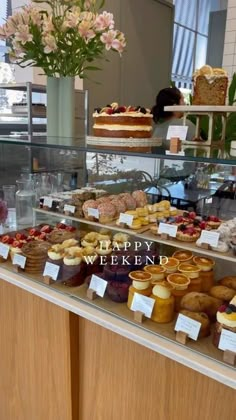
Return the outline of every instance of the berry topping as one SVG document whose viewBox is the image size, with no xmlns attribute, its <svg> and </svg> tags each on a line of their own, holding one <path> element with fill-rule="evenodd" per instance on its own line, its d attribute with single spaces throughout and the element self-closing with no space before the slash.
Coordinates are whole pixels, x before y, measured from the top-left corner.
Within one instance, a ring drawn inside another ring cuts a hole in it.
<svg viewBox="0 0 236 420">
<path fill-rule="evenodd" d="M 22 233 L 18 233 L 20 232 L 16 233 L 15 237 L 17 241 L 18 240 L 25 240 L 26 239 L 26 235 Z"/>
<path fill-rule="evenodd" d="M 57 226 L 58 229 L 66 229 L 66 225 L 63 223 L 58 223 Z"/>
<path fill-rule="evenodd" d="M 44 225 L 40 230 L 41 233 L 50 233 L 52 230 L 52 228 L 48 225 Z"/>
<path fill-rule="evenodd" d="M 41 233 L 38 238 L 41 240 L 46 240 L 47 235 L 46 232 L 41 232 Z"/>
<path fill-rule="evenodd" d="M 195 219 L 196 217 L 196 213 L 195 212 L 191 212 L 190 211 L 189 216 L 191 219 Z"/>
<path fill-rule="evenodd" d="M 227 307 L 226 305 L 221 305 L 218 310 L 221 314 L 222 313 L 225 312 L 225 311 Z"/>
<path fill-rule="evenodd" d="M 145 108 L 143 107 L 141 107 L 140 110 L 141 113 L 146 114 L 147 112 Z"/>
<path fill-rule="evenodd" d="M 208 219 L 208 221 L 216 222 L 220 222 L 220 219 L 218 217 L 211 215 L 213 216 L 209 216 Z"/>
<path fill-rule="evenodd" d="M 229 308 L 233 311 L 231 312 L 236 312 L 236 306 L 233 304 L 229 304 L 228 307 Z"/>
<path fill-rule="evenodd" d="M 175 217 L 175 222 L 177 223 L 181 223 L 183 221 L 183 217 L 182 216 L 179 216 Z"/>
<path fill-rule="evenodd" d="M 121 106 L 119 107 L 118 107 L 116 111 L 120 113 L 126 112 L 126 107 L 125 106 Z"/>
<path fill-rule="evenodd" d="M 32 228 L 31 230 L 30 228 L 29 235 L 35 237 L 40 235 L 40 231 L 36 230 L 38 229 Z"/>
<path fill-rule="evenodd" d="M 13 247 L 16 248 L 21 248 L 23 245 L 23 243 L 19 242 L 21 241 L 15 240 L 12 244 Z"/>
<path fill-rule="evenodd" d="M 112 115 L 114 112 L 115 111 L 111 108 L 107 108 L 106 112 L 108 115 Z"/>
<path fill-rule="evenodd" d="M 199 226 L 202 230 L 205 230 L 207 225 L 205 221 L 202 221 Z"/>
<path fill-rule="evenodd" d="M 73 232 L 77 229 L 76 228 L 72 226 L 66 226 L 66 231 Z"/>
<path fill-rule="evenodd" d="M 10 239 L 9 235 L 6 235 L 2 237 L 2 243 L 8 244 L 9 243 L 9 239 Z"/>
<path fill-rule="evenodd" d="M 231 314 L 232 312 L 232 311 L 228 306 L 225 312 L 227 313 L 225 314 Z"/>
</svg>

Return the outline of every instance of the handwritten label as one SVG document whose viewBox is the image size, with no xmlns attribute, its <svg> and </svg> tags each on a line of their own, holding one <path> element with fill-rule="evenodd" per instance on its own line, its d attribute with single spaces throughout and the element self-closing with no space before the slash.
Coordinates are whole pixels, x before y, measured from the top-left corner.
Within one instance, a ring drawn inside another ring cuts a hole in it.
<svg viewBox="0 0 236 420">
<path fill-rule="evenodd" d="M 57 265 L 52 263 L 46 262 L 43 274 L 43 276 L 48 276 L 54 280 L 55 281 L 56 281 L 59 273 L 60 267 Z"/>
<path fill-rule="evenodd" d="M 167 234 L 172 237 L 176 237 L 178 226 L 176 225 L 172 225 L 164 223 L 160 223 L 158 229 L 158 233 L 160 234 L 165 233 L 163 234 Z"/>
<path fill-rule="evenodd" d="M 200 243 L 204 243 L 208 244 L 213 247 L 217 247 L 218 246 L 219 238 L 219 234 L 220 233 L 211 231 L 203 230 L 201 233 L 200 239 L 199 241 Z"/>
<path fill-rule="evenodd" d="M 67 203 L 64 207 L 64 211 L 67 212 L 74 214 L 76 209 L 76 207 L 71 205 L 67 205 Z"/>
<path fill-rule="evenodd" d="M 43 205 L 50 208 L 52 207 L 53 199 L 50 197 L 45 197 L 44 200 Z"/>
<path fill-rule="evenodd" d="M 9 258 L 8 257 L 9 252 L 10 248 L 8 245 L 1 243 L 0 244 L 0 256 L 1 256 L 5 259 Z"/>
<path fill-rule="evenodd" d="M 16 265 L 22 268 L 23 270 L 25 267 L 26 261 L 26 257 L 20 254 L 15 253 L 13 257 L 13 265 Z"/>
<path fill-rule="evenodd" d="M 93 218 L 99 219 L 99 210 L 94 208 L 88 208 L 88 216 L 95 217 Z"/>
<path fill-rule="evenodd" d="M 123 223 L 129 225 L 127 226 L 132 226 L 134 217 L 135 216 L 123 213 L 121 213 L 120 212 L 119 223 Z"/>
<path fill-rule="evenodd" d="M 95 291 L 98 296 L 103 297 L 104 297 L 105 292 L 107 287 L 108 282 L 93 274 L 90 283 L 89 288 Z"/>
<path fill-rule="evenodd" d="M 134 295 L 131 306 L 131 310 L 134 311 L 139 311 L 143 313 L 147 318 L 151 318 L 151 317 L 155 302 L 155 299 L 150 298 L 137 293 L 134 293 Z"/>
<path fill-rule="evenodd" d="M 201 323 L 190 318 L 184 315 L 180 314 L 178 315 L 177 321 L 175 325 L 175 331 L 181 331 L 186 333 L 189 337 L 190 338 L 196 341 L 198 337 L 200 331 L 201 325 Z"/>
<path fill-rule="evenodd" d="M 188 126 L 180 126 L 170 125 L 168 129 L 167 136 L 167 140 L 169 140 L 172 138 L 178 138 L 181 140 L 186 140 L 188 130 Z"/>
<path fill-rule="evenodd" d="M 236 333 L 223 329 L 222 330 L 219 343 L 219 349 L 224 350 L 228 350 L 236 353 Z"/>
</svg>

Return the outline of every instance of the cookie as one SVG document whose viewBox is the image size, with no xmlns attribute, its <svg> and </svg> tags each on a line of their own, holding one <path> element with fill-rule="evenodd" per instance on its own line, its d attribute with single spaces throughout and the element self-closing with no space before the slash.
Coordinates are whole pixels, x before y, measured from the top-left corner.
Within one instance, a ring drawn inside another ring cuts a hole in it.
<svg viewBox="0 0 236 420">
<path fill-rule="evenodd" d="M 42 241 L 43 242 L 35 241 L 31 241 L 33 242 L 26 243 L 22 248 L 22 253 L 29 261 L 32 260 L 42 259 L 45 256 L 43 255 L 47 255 L 47 252 L 50 247 L 50 245 L 48 242 Z"/>
<path fill-rule="evenodd" d="M 227 276 L 225 277 L 219 281 L 220 284 L 224 286 L 228 287 L 235 290 L 236 292 L 236 276 Z"/>
<path fill-rule="evenodd" d="M 191 312 L 187 310 L 181 310 L 180 313 L 188 317 L 201 323 L 201 326 L 199 334 L 199 338 L 201 338 L 206 337 L 210 335 L 210 326 L 211 324 L 209 318 L 206 313 L 202 312 Z"/>
<path fill-rule="evenodd" d="M 213 286 L 209 291 L 210 296 L 212 296 L 214 297 L 222 300 L 228 302 L 236 295 L 236 291 L 235 290 L 225 286 L 221 285 L 216 285 L 218 286 Z"/>
<path fill-rule="evenodd" d="M 75 232 L 71 232 L 64 230 L 55 230 L 49 234 L 47 238 L 50 243 L 57 244 L 64 242 L 66 240 L 72 239 L 76 237 L 76 233 Z"/>
</svg>

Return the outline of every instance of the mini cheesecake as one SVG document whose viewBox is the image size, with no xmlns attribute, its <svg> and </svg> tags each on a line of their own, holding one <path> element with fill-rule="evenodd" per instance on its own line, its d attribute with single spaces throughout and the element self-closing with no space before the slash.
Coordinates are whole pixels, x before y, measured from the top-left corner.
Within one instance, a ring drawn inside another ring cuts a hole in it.
<svg viewBox="0 0 236 420">
<path fill-rule="evenodd" d="M 164 266 L 158 265 L 149 265 L 144 267 L 144 271 L 149 273 L 153 276 L 152 277 L 151 283 L 154 284 L 155 282 L 159 282 L 165 279 L 165 274 L 166 270 Z"/>
<path fill-rule="evenodd" d="M 188 278 L 193 279 L 198 278 L 201 270 L 200 269 L 200 268 L 195 265 L 187 263 L 181 263 L 178 268 L 178 271 L 183 274 L 187 276 Z"/>
<path fill-rule="evenodd" d="M 215 264 L 215 261 L 213 259 L 204 257 L 195 256 L 193 259 L 193 261 L 196 265 L 196 266 L 200 268 L 201 271 L 207 272 L 212 270 Z"/>
<path fill-rule="evenodd" d="M 179 260 L 176 258 L 171 257 L 167 257 L 166 260 L 161 263 L 161 265 L 165 267 L 167 273 L 171 273 L 175 272 L 178 268 L 179 264 Z"/>
<path fill-rule="evenodd" d="M 182 263 L 183 262 L 190 262 L 193 257 L 193 255 L 191 251 L 185 250 L 178 250 L 173 253 L 173 257 L 177 259 Z"/>
<path fill-rule="evenodd" d="M 190 284 L 190 280 L 187 276 L 183 274 L 174 273 L 168 275 L 167 278 L 168 283 L 175 289 L 178 290 L 183 290 L 187 289 L 188 285 Z"/>
</svg>

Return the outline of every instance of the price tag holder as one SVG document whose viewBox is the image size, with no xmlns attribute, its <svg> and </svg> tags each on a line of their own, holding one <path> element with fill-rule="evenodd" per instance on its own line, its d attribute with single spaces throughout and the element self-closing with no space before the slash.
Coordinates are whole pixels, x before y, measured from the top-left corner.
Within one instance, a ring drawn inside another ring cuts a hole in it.
<svg viewBox="0 0 236 420">
<path fill-rule="evenodd" d="M 178 226 L 176 225 L 172 225 L 160 222 L 158 229 L 158 234 L 166 234 L 172 237 L 176 237 Z"/>
<path fill-rule="evenodd" d="M 51 208 L 52 207 L 53 199 L 50 197 L 45 197 L 43 202 L 43 206 Z"/>
<path fill-rule="evenodd" d="M 134 293 L 134 295 L 131 306 L 131 310 L 134 311 L 138 311 L 144 314 L 147 318 L 151 318 L 151 317 L 155 302 L 155 299 L 150 298 L 137 293 Z"/>
<path fill-rule="evenodd" d="M 182 314 L 179 314 L 177 321 L 175 325 L 175 331 L 180 331 L 186 333 L 188 337 L 196 341 L 198 337 L 200 331 L 201 325 L 201 323 L 190 318 Z"/>
<path fill-rule="evenodd" d="M 225 329 L 222 329 L 218 348 L 221 350 L 226 351 L 224 350 L 229 350 L 235 353 L 236 353 L 236 333 L 234 333 Z"/>
<path fill-rule="evenodd" d="M 134 217 L 133 216 L 133 215 L 126 214 L 124 213 L 120 213 L 119 222 L 119 223 L 123 223 L 129 226 L 132 226 Z"/>
<path fill-rule="evenodd" d="M 57 265 L 52 263 L 46 262 L 43 274 L 44 277 L 48 276 L 49 277 L 55 281 L 56 281 L 59 273 L 60 267 Z"/>
<path fill-rule="evenodd" d="M 203 244 L 207 244 L 213 247 L 217 247 L 218 245 L 219 239 L 219 235 L 221 235 L 217 232 L 210 231 L 204 230 L 201 233 L 200 239 L 199 242 Z"/>
<path fill-rule="evenodd" d="M 0 244 L 0 256 L 6 260 L 7 260 L 9 254 L 10 248 L 8 245 L 1 243 Z"/>
<path fill-rule="evenodd" d="M 169 140 L 172 138 L 178 138 L 181 140 L 186 140 L 188 130 L 188 126 L 180 126 L 170 125 L 168 129 L 167 136 L 167 140 Z"/>
<path fill-rule="evenodd" d="M 64 207 L 64 212 L 68 212 L 74 214 L 75 213 L 76 207 L 71 205 L 67 205 L 67 203 Z"/>
<path fill-rule="evenodd" d="M 16 254 L 18 253 L 14 254 L 13 261 L 13 265 L 17 265 L 18 266 L 22 269 L 26 268 L 25 267 L 26 261 L 26 257 L 20 254 Z"/>
<path fill-rule="evenodd" d="M 90 282 L 89 289 L 91 289 L 97 293 L 95 294 L 103 298 L 107 287 L 108 282 L 105 280 L 93 274 Z"/>
<path fill-rule="evenodd" d="M 88 208 L 88 216 L 95 217 L 93 218 L 99 219 L 99 210 L 94 208 Z"/>
</svg>

